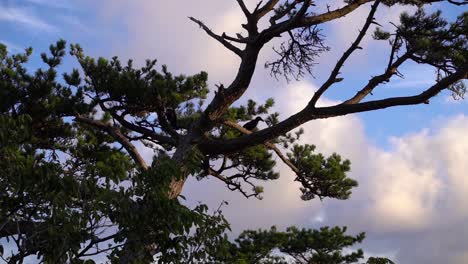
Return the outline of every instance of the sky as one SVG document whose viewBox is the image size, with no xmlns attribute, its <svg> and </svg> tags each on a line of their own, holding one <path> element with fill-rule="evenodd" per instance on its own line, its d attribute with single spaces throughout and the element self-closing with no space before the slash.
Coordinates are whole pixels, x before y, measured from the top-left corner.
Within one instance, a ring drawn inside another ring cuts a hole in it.
<svg viewBox="0 0 468 264">
<path fill-rule="evenodd" d="M 265 185 L 264 200 L 245 199 L 241 194 L 228 191 L 222 184 L 214 180 L 197 181 L 190 178 L 182 193 L 191 205 L 202 202 L 216 208 L 223 200 L 230 202 L 223 210 L 231 224 L 234 235 L 245 229 L 296 226 L 310 228 L 323 226 L 346 225 L 351 233 L 366 232 L 368 236 L 362 246 L 368 254 L 389 256 L 397 263 L 439 263 L 460 264 L 468 262 L 468 187 L 468 100 L 453 101 L 449 93 L 441 93 L 426 105 L 393 108 L 360 114 L 315 121 L 302 125 L 306 132 L 301 142 L 317 145 L 317 151 L 327 154 L 337 152 L 352 162 L 351 177 L 360 182 L 348 201 L 325 200 L 301 201 L 299 189 L 292 172 L 278 160 L 281 179 Z M 11 52 L 19 52 L 30 45 L 35 50 L 30 66 L 32 70 L 41 65 L 39 54 L 61 37 L 71 43 L 80 43 L 89 56 L 132 58 L 139 64 L 148 58 L 155 58 L 175 73 L 193 74 L 203 70 L 209 72 L 210 88 L 219 83 L 228 84 L 232 79 L 238 66 L 239 60 L 187 19 L 190 15 L 203 21 L 216 32 L 238 33 L 245 19 L 234 1 L 202 0 L 198 1 L 126 0 L 0 0 L 0 42 L 6 44 Z M 331 50 L 320 57 L 313 76 L 306 76 L 299 81 L 276 80 L 263 66 L 264 62 L 275 58 L 270 45 L 262 51 L 254 78 L 248 92 L 242 97 L 241 102 L 250 98 L 261 101 L 272 96 L 276 101 L 275 111 L 280 112 L 283 119 L 303 108 L 315 91 L 328 76 L 337 59 L 357 35 L 369 9 L 368 4 L 342 20 L 323 25 L 323 33 Z M 387 44 L 365 37 L 362 49 L 352 56 L 341 73 L 345 79 L 341 85 L 332 88 L 319 103 L 323 105 L 336 104 L 352 94 L 372 76 L 383 72 L 388 52 Z M 408 63 L 401 70 L 405 77 L 377 89 L 371 99 L 406 94 L 415 94 L 434 83 L 434 71 L 429 67 Z M 414 12 L 411 8 L 398 6 L 378 10 L 377 21 L 389 29 L 391 20 L 396 22 L 402 11 Z M 438 4 L 428 7 L 432 11 L 441 9 L 449 20 L 466 9 Z M 64 62 L 63 69 L 76 68 L 76 62 L 69 58 Z M 342 1 L 327 1 L 333 9 L 341 5 Z M 147 159 L 151 159 L 151 151 L 141 149 Z M 257 1 L 247 0 L 251 8 Z"/>
</svg>

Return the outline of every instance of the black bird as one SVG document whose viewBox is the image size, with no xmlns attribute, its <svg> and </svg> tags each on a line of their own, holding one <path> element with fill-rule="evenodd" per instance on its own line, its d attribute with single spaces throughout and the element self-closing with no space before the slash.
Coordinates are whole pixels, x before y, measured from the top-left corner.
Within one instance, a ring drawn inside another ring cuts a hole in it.
<svg viewBox="0 0 468 264">
<path fill-rule="evenodd" d="M 178 129 L 177 120 L 177 118 L 175 110 L 172 108 L 167 108 L 166 111 L 166 117 L 168 120 L 173 129 Z"/>
<path fill-rule="evenodd" d="M 250 121 L 243 125 L 244 128 L 250 131 L 251 131 L 257 127 L 259 121 L 265 121 L 260 117 L 256 117 L 255 119 Z"/>
</svg>

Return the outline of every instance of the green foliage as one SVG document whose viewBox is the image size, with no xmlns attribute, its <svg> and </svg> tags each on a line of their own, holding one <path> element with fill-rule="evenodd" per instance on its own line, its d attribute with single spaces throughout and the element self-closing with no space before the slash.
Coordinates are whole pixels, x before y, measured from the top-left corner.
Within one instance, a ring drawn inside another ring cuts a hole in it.
<svg viewBox="0 0 468 264">
<path fill-rule="evenodd" d="M 386 258 L 374 257 L 370 257 L 366 263 L 367 264 L 395 264 L 394 262 Z"/>
<path fill-rule="evenodd" d="M 168 107 L 177 109 L 181 103 L 185 103 L 185 111 L 189 113 L 193 112 L 194 105 L 189 103 L 191 100 L 202 100 L 206 98 L 208 91 L 206 83 L 208 74 L 204 72 L 191 76 L 180 75 L 176 76 L 169 72 L 165 65 L 162 66 L 162 72 L 155 70 L 156 60 L 147 60 L 145 66 L 138 69 L 133 68 L 133 61 L 130 59 L 124 67 L 117 57 L 113 57 L 110 61 L 104 58 L 94 59 L 84 55 L 82 48 L 77 45 L 71 45 L 71 52 L 78 60 L 86 75 L 84 90 L 90 93 L 90 96 L 94 99 L 96 104 L 100 100 L 104 99 L 109 102 L 113 102 L 112 108 L 119 109 L 125 109 L 128 113 L 138 118 L 146 118 L 152 113 L 160 111 Z M 67 75 L 66 79 L 74 81 L 75 84 L 79 78 L 75 69 L 71 75 Z"/>
<path fill-rule="evenodd" d="M 124 67 L 117 58 L 96 60 L 85 56 L 80 46 L 72 45 L 71 52 L 78 60 L 84 73 L 77 69 L 63 75 L 64 84 L 58 81 L 57 69 L 66 53 L 65 42 L 61 40 L 50 46 L 50 54 L 42 53 L 41 58 L 47 67 L 30 74 L 24 66 L 33 50 L 29 49 L 23 54 L 9 56 L 4 46 L 0 46 L 0 158 L 0 189 L 0 219 L 4 219 L 0 233 L 2 237 L 12 238 L 18 249 L 7 256 L 12 262 L 33 254 L 46 262 L 92 263 L 89 257 L 105 251 L 112 263 L 128 257 L 137 262 L 149 262 L 155 254 L 161 263 L 181 263 L 213 260 L 230 255 L 233 248 L 225 233 L 229 226 L 219 210 L 212 215 L 204 204 L 189 209 L 176 199 L 169 199 L 170 183 L 175 179 L 181 179 L 186 174 L 203 175 L 208 161 L 221 159 L 226 166 L 218 170 L 237 170 L 225 181 L 230 189 L 242 191 L 243 195 L 260 197 L 263 187 L 252 181 L 265 181 L 277 179 L 280 175 L 274 171 L 276 163 L 270 149 L 263 145 L 253 146 L 225 156 L 209 156 L 193 147 L 187 152 L 183 168 L 169 156 L 173 145 L 148 138 L 138 138 L 140 131 L 150 131 L 161 136 L 172 137 L 175 143 L 179 140 L 178 133 L 187 132 L 191 123 L 200 117 L 200 110 L 195 108 L 195 101 L 202 102 L 208 92 L 206 83 L 207 77 L 205 72 L 191 76 L 173 76 L 164 66 L 161 73 L 153 69 L 157 61 L 147 61 L 144 67 L 134 69 L 130 60 Z M 325 180 L 315 195 L 343 198 L 349 193 L 343 176 L 349 169 L 349 163 L 341 163 L 339 156 L 333 155 L 319 167 L 313 167 Z M 258 104 L 250 99 L 245 106 L 230 107 L 225 117 L 227 121 L 247 121 L 259 115 L 267 115 L 267 126 L 278 123 L 278 113 L 268 114 L 275 102 L 268 98 L 264 104 Z M 145 170 L 133 159 L 128 148 L 106 128 L 116 131 L 129 141 L 140 140 L 148 146 L 153 146 L 156 154 L 151 165 Z M 266 256 L 275 243 L 266 243 L 261 250 L 248 247 L 249 232 L 237 240 L 247 252 L 238 259 L 248 262 L 248 252 L 260 251 Z M 239 132 L 221 123 L 209 136 L 222 139 L 240 137 Z M 165 114 L 168 108 L 176 108 L 179 120 L 186 121 L 177 131 L 169 126 Z M 287 134 L 274 141 L 292 145 L 304 131 L 300 130 L 293 135 Z M 309 170 L 309 154 L 296 157 L 304 171 Z M 100 122 L 101 126 L 85 122 L 76 122 L 77 116 Z M 24 236 L 17 238 L 8 235 L 19 228 Z M 251 194 L 245 192 L 243 184 L 251 185 Z"/>
<path fill-rule="evenodd" d="M 391 36 L 392 35 L 388 32 L 384 31 L 379 27 L 377 27 L 374 32 L 373 38 L 377 40 L 388 40 Z"/>
<path fill-rule="evenodd" d="M 257 116 L 261 115 L 268 114 L 271 109 L 274 105 L 274 98 L 268 98 L 264 104 L 260 104 L 250 99 L 248 100 L 246 105 L 242 105 L 238 106 L 230 107 L 225 115 L 225 119 L 234 121 L 238 122 L 239 121 L 248 121 L 253 119 Z"/>
<path fill-rule="evenodd" d="M 398 27 L 398 32 L 406 42 L 406 49 L 413 51 L 418 58 L 422 61 L 429 62 L 437 66 L 445 71 L 449 71 L 461 67 L 466 64 L 466 60 L 468 51 L 468 41 L 466 33 L 468 30 L 468 13 L 466 12 L 458 17 L 457 20 L 449 25 L 441 16 L 441 10 L 431 14 L 427 14 L 423 9 L 419 9 L 413 16 L 403 12 L 400 19 L 402 24 Z"/>
<path fill-rule="evenodd" d="M 400 17 L 400 23 L 397 27 L 395 33 L 386 32 L 377 27 L 374 33 L 374 39 L 381 40 L 388 40 L 393 47 L 395 52 L 409 55 L 411 59 L 418 63 L 424 63 L 435 67 L 439 79 L 462 68 L 467 64 L 468 52 L 468 12 L 465 12 L 458 16 L 456 20 L 450 23 L 443 18 L 441 11 L 437 11 L 431 14 L 427 14 L 423 8 L 419 8 L 414 14 L 402 13 Z M 452 91 L 454 98 L 462 98 L 466 92 L 466 87 L 464 81 L 457 81 L 448 88 Z M 405 1 L 414 4 L 413 2 L 426 2 L 424 1 Z"/>
<path fill-rule="evenodd" d="M 248 230 L 241 233 L 234 243 L 226 240 L 215 255 L 216 263 L 303 263 L 334 264 L 357 263 L 363 258 L 363 252 L 361 249 L 355 250 L 350 249 L 357 244 L 362 242 L 365 237 L 364 233 L 360 233 L 355 236 L 346 235 L 347 228 L 332 227 L 334 228 L 324 227 L 317 229 L 299 229 L 295 227 L 288 227 L 285 232 L 280 232 L 274 226 L 269 230 Z M 385 258 L 372 257 L 368 260 L 367 264 L 376 263 L 394 263 Z"/>
<path fill-rule="evenodd" d="M 82 86 L 78 70 L 63 75 L 66 85 L 58 83 L 56 69 L 65 53 L 65 41 L 60 41 L 50 47 L 51 56 L 41 55 L 48 68 L 38 70 L 30 75 L 24 66 L 31 52 L 29 48 L 25 54 L 8 56 L 5 46 L 0 46 L 0 167 L 1 174 L 0 181 L 0 236 L 17 245 L 17 252 L 1 252 L 3 256 L 13 262 L 22 260 L 25 256 L 34 255 L 46 263 L 83 263 L 94 263 L 87 258 L 104 250 L 113 262 L 130 250 L 134 252 L 133 261 L 147 261 L 153 258 L 144 245 L 159 243 L 155 251 L 165 263 L 178 261 L 192 251 L 193 258 L 200 258 L 211 240 L 222 239 L 221 233 L 229 226 L 219 211 L 212 216 L 204 204 L 191 209 L 168 197 L 169 183 L 174 176 L 180 174 L 180 168 L 166 155 L 158 155 L 150 168 L 144 171 L 139 168 L 111 135 L 90 125 L 74 122 L 69 118 L 78 115 L 93 115 L 96 111 L 92 103 L 88 104 L 83 91 L 90 94 L 90 87 Z M 167 71 L 163 75 L 154 73 L 152 82 L 172 83 L 175 89 L 189 97 L 206 95 L 204 83 L 206 74 L 185 78 L 181 76 L 173 77 Z M 101 59 L 97 64 L 90 64 L 99 71 L 107 72 L 108 81 L 136 82 L 137 71 L 129 68 L 117 70 L 117 62 L 112 66 Z M 105 113 L 101 121 L 110 125 L 112 119 L 110 114 Z M 14 230 L 22 230 L 22 237 L 10 236 Z M 173 102 L 180 100 L 178 93 L 173 93 L 170 97 Z M 199 163 L 199 154 L 193 154 L 194 164 Z M 144 86 L 134 88 L 145 92 L 149 87 Z M 204 87 L 193 90 L 188 88 L 199 84 Z M 192 165 L 191 170 L 198 170 L 199 166 Z M 139 97 L 121 95 L 127 99 Z M 192 229 L 198 230 L 194 234 L 190 233 Z M 89 75 L 84 80 L 90 82 Z"/>
<path fill-rule="evenodd" d="M 314 154 L 315 146 L 305 144 L 307 145 L 294 145 L 288 156 L 291 161 L 299 170 L 296 180 L 302 184 L 302 199 L 307 200 L 313 199 L 316 196 L 322 199 L 324 197 L 329 197 L 339 199 L 346 199 L 350 196 L 352 188 L 357 186 L 357 182 L 354 180 L 347 177 L 346 174 L 350 169 L 350 161 L 346 160 L 342 161 L 341 156 L 335 153 L 326 159 L 322 154 Z"/>
</svg>

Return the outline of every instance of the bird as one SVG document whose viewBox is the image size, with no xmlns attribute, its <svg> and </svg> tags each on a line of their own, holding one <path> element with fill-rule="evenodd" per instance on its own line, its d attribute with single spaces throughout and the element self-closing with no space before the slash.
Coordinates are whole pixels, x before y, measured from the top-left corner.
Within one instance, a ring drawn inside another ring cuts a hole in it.
<svg viewBox="0 0 468 264">
<path fill-rule="evenodd" d="M 175 110 L 172 108 L 167 108 L 166 111 L 166 116 L 169 122 L 173 129 L 178 129 L 177 120 L 177 118 Z"/>
<path fill-rule="evenodd" d="M 251 131 L 257 127 L 259 121 L 265 121 L 260 117 L 256 117 L 256 118 L 250 121 L 243 125 L 244 128 L 250 131 Z"/>
</svg>

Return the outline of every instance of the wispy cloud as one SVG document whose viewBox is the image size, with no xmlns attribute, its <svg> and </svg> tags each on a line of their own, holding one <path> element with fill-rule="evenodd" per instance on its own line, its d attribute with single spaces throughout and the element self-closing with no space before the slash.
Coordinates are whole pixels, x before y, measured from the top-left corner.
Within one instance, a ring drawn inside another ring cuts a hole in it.
<svg viewBox="0 0 468 264">
<path fill-rule="evenodd" d="M 6 21 L 14 23 L 18 23 L 29 28 L 40 30 L 47 32 L 55 32 L 59 31 L 58 28 L 50 24 L 28 11 L 24 9 L 11 7 L 12 8 L 4 8 L 0 9 L 0 21 Z"/>
<path fill-rule="evenodd" d="M 38 5 L 45 6 L 53 8 L 64 9 L 73 9 L 73 5 L 72 5 L 71 1 L 65 0 L 27 0 L 27 2 Z"/>
<path fill-rule="evenodd" d="M 1 39 L 0 38 L 0 43 L 1 43 L 7 46 L 7 50 L 10 52 L 18 52 L 22 50 L 23 49 L 19 47 L 19 46 L 12 43 L 8 41 Z"/>
<path fill-rule="evenodd" d="M 60 15 L 56 17 L 67 25 L 72 27 L 73 28 L 81 31 L 82 32 L 88 33 L 90 30 L 91 29 L 84 24 L 82 22 L 78 17 L 70 15 Z"/>
</svg>

